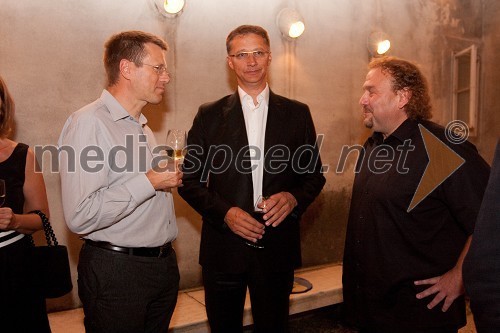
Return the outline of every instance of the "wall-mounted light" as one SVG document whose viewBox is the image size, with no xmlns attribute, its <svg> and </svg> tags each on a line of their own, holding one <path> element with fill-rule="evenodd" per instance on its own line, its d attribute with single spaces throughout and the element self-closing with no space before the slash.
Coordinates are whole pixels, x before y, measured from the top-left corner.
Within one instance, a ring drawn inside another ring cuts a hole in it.
<svg viewBox="0 0 500 333">
<path fill-rule="evenodd" d="M 278 27 L 283 36 L 290 39 L 294 39 L 302 35 L 305 29 L 304 21 L 302 17 L 295 9 L 289 8 L 284 8 L 278 13 L 276 21 Z"/>
<path fill-rule="evenodd" d="M 368 37 L 367 46 L 370 53 L 373 57 L 379 57 L 385 55 L 389 50 L 391 46 L 390 38 L 385 32 L 381 31 L 372 31 Z"/>
<path fill-rule="evenodd" d="M 158 12 L 164 16 L 169 17 L 176 16 L 180 14 L 183 9 L 185 4 L 185 0 L 152 0 L 154 3 L 155 8 L 159 11 Z"/>
</svg>

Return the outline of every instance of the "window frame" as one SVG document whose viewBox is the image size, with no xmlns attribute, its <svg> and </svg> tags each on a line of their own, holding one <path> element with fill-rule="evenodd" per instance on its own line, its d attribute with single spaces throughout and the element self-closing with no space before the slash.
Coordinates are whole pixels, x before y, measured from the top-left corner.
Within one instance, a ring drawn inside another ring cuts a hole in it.
<svg viewBox="0 0 500 333">
<path fill-rule="evenodd" d="M 469 136 L 477 136 L 479 88 L 479 62 L 478 49 L 477 45 L 473 44 L 470 46 L 457 52 L 452 52 L 452 67 L 453 71 L 452 76 L 452 81 L 453 85 L 452 90 L 452 120 L 460 120 L 465 121 L 469 129 Z M 465 89 L 459 89 L 460 58 L 465 56 L 470 57 L 469 86 Z M 463 93 L 465 91 L 469 91 L 468 120 L 458 119 L 458 99 L 459 93 Z"/>
</svg>

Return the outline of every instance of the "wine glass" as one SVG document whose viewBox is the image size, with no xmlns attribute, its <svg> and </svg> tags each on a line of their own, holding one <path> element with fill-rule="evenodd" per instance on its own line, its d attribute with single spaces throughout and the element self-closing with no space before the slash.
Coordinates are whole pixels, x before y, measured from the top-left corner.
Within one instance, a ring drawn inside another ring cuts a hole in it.
<svg viewBox="0 0 500 333">
<path fill-rule="evenodd" d="M 0 207 L 2 207 L 5 202 L 6 193 L 6 189 L 5 182 L 3 179 L 0 179 Z"/>
<path fill-rule="evenodd" d="M 187 140 L 186 135 L 186 131 L 177 129 L 170 129 L 167 134 L 166 144 L 167 148 L 166 149 L 169 159 L 173 160 L 178 164 L 182 164 L 185 153 L 186 143 Z"/>
<path fill-rule="evenodd" d="M 266 224 L 263 218 L 264 213 L 263 209 L 266 208 L 266 201 L 268 198 L 267 196 L 259 195 L 255 203 L 254 208 L 254 212 L 251 214 L 253 218 L 257 220 L 257 221 L 262 224 Z M 248 246 L 259 249 L 264 249 L 263 238 L 262 239 L 258 239 L 256 243 L 249 241 L 244 242 L 248 245 Z"/>
<path fill-rule="evenodd" d="M 266 207 L 266 200 L 270 199 L 269 198 L 268 196 L 259 195 L 255 203 L 254 210 L 254 212 L 262 214 L 264 214 L 263 209 L 267 208 Z"/>
</svg>

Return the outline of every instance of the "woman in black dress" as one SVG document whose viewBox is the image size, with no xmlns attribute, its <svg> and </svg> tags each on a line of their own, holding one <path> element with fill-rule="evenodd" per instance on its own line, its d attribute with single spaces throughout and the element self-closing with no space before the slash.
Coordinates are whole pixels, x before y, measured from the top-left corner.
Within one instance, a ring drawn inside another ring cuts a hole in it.
<svg viewBox="0 0 500 333">
<path fill-rule="evenodd" d="M 6 190 L 5 202 L 0 208 L 0 331 L 12 333 L 19 332 L 32 332 L 41 333 L 50 331 L 45 305 L 45 299 L 37 289 L 36 284 L 36 275 L 33 271 L 30 259 L 30 243 L 26 235 L 42 229 L 42 223 L 38 214 L 26 213 L 35 210 L 40 210 L 48 216 L 49 212 L 45 186 L 42 173 L 34 171 L 37 165 L 33 151 L 24 144 L 15 142 L 7 138 L 12 131 L 14 112 L 14 103 L 1 76 L 0 78 L 0 179 L 5 180 Z"/>
</svg>

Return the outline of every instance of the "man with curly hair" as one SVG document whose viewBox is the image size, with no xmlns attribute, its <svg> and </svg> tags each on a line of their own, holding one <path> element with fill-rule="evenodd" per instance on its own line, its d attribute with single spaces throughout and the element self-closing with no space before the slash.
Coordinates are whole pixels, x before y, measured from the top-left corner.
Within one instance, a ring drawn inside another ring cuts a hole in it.
<svg viewBox="0 0 500 333">
<path fill-rule="evenodd" d="M 347 321 L 364 332 L 377 333 L 428 333 L 455 332 L 466 323 L 462 265 L 464 257 L 468 250 L 476 219 L 489 174 L 489 166 L 479 155 L 474 145 L 466 141 L 455 145 L 447 141 L 444 128 L 431 121 L 431 105 L 426 81 L 417 66 L 410 62 L 392 56 L 371 60 L 360 100 L 364 117 L 364 125 L 374 131 L 373 135 L 366 141 L 359 157 L 353 189 L 346 239 L 343 280 L 344 306 Z M 429 162 L 423 132 L 431 134 L 463 159 L 464 163 L 416 205 L 411 204 Z"/>
</svg>

